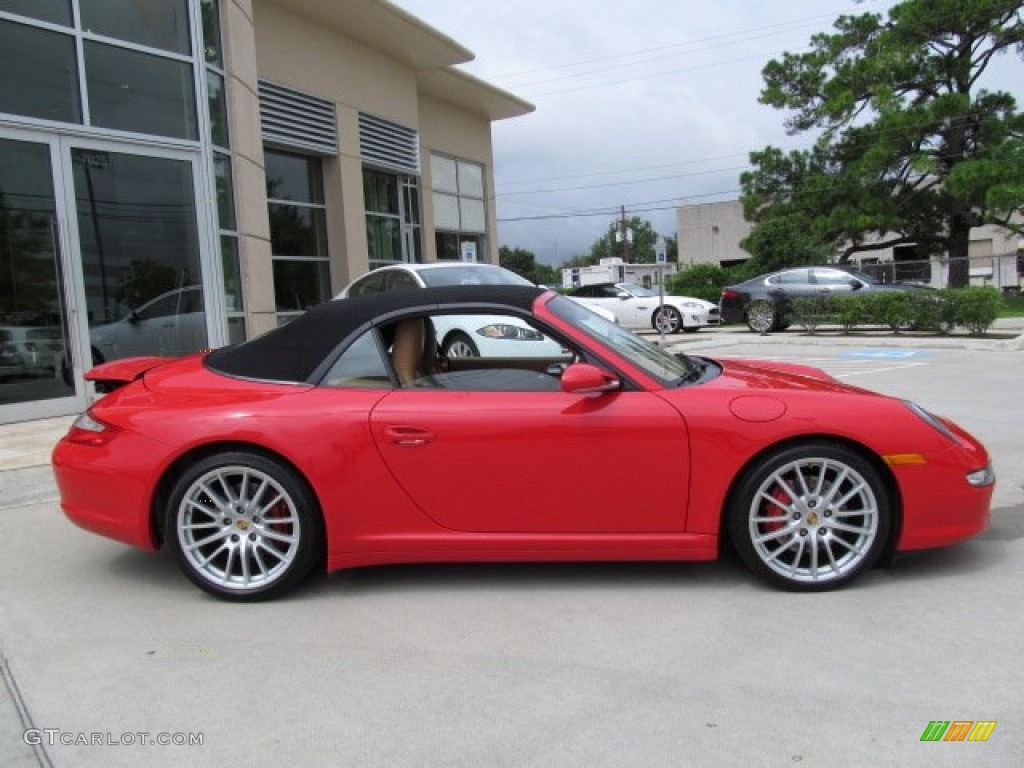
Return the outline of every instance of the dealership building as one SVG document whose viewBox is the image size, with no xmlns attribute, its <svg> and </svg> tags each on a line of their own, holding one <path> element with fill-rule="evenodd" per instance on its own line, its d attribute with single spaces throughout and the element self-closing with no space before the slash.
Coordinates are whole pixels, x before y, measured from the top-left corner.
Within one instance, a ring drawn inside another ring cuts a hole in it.
<svg viewBox="0 0 1024 768">
<path fill-rule="evenodd" d="M 332 296 L 354 278 L 381 264 L 454 259 L 497 262 L 491 127 L 494 121 L 528 114 L 533 105 L 454 68 L 474 57 L 465 47 L 385 0 L 0 0 L 0 389 L 0 423 L 74 413 L 87 405 L 92 394 L 82 375 L 95 363 L 135 355 L 176 355 L 231 343 L 265 332 Z"/>
</svg>

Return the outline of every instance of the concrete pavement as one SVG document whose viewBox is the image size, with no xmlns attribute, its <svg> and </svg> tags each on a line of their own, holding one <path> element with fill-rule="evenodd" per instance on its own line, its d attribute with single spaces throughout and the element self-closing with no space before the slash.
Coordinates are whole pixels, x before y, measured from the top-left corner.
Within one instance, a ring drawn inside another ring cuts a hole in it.
<svg viewBox="0 0 1024 768">
<path fill-rule="evenodd" d="M 14 516 L 23 514 L 27 508 L 34 508 L 49 519 L 56 507 L 57 496 L 48 464 L 51 447 L 67 429 L 74 417 L 64 417 L 17 424 L 0 426 L 0 515 Z M 1021 343 L 1024 338 L 1024 318 L 1007 321 L 1000 321 L 995 330 L 1001 338 L 973 339 L 965 337 L 937 338 L 923 338 L 911 336 L 873 335 L 860 335 L 849 337 L 841 337 L 826 331 L 813 336 L 790 332 L 760 337 L 737 328 L 723 328 L 697 334 L 667 338 L 669 343 L 686 350 L 709 350 L 738 345 L 755 345 L 773 348 L 773 352 L 777 350 L 779 345 L 805 346 L 850 345 L 880 347 L 894 346 L 943 349 L 963 349 L 978 352 L 991 352 L 1002 358 L 1003 353 L 1014 353 L 1022 349 Z M 72 755 L 67 763 L 62 760 L 53 760 L 53 748 L 48 750 L 45 744 L 38 745 L 26 744 L 23 736 L 27 728 L 51 727 L 65 722 L 35 722 L 30 708 L 25 700 L 33 701 L 33 697 L 29 694 L 37 683 L 36 676 L 25 674 L 17 661 L 2 657 L 2 651 L 12 646 L 21 649 L 21 655 L 25 656 L 25 646 L 31 643 L 31 638 L 19 637 L 6 637 L 6 632 L 18 622 L 8 622 L 5 618 L 8 608 L 5 604 L 0 604 L 0 651 L 0 739 L 0 765 L 18 768 L 38 765 L 43 766 L 70 764 L 78 764 L 78 757 L 87 753 L 62 751 L 61 755 Z M 771 593 L 763 593 L 742 588 L 743 578 L 733 579 L 733 575 L 719 570 L 708 570 L 708 578 L 718 587 L 710 587 L 712 592 L 725 588 L 738 600 L 755 599 L 776 604 L 780 607 L 791 606 L 787 599 Z M 598 593 L 614 593 L 620 586 L 608 581 L 607 577 L 599 575 L 606 572 L 599 569 L 592 573 L 586 572 L 580 577 L 584 583 L 575 587 L 597 615 L 612 609 L 602 602 Z M 438 597 L 442 602 L 451 603 L 450 608 L 456 612 L 473 600 L 473 578 L 463 581 L 461 575 L 441 575 L 441 587 L 437 589 Z M 565 590 L 556 588 L 551 592 L 538 588 L 538 583 L 527 580 L 524 591 L 532 594 L 535 601 L 532 608 L 515 607 L 511 610 L 522 612 L 524 618 L 539 618 L 541 609 L 544 604 L 557 600 Z M 146 581 L 150 581 L 151 574 L 136 560 L 127 555 L 113 563 L 115 573 L 98 575 L 100 579 L 111 577 L 114 582 L 125 582 L 128 571 L 140 573 Z M 648 596 L 642 600 L 660 602 L 666 597 L 663 592 L 671 586 L 662 584 L 661 570 L 653 566 L 646 570 L 641 569 L 640 581 L 650 580 L 654 583 Z M 126 604 L 139 611 L 154 610 L 153 621 L 160 622 L 162 626 L 173 627 L 178 620 L 176 615 L 163 615 L 174 613 L 171 608 L 145 608 L 147 602 L 125 596 Z M 391 577 L 380 577 L 375 581 L 370 579 L 370 592 L 381 592 L 379 608 L 385 614 L 394 606 L 395 595 L 385 596 L 392 591 L 389 587 Z M 244 613 L 215 603 L 214 609 L 224 614 L 230 614 L 244 624 L 253 624 L 253 630 L 258 627 L 257 613 L 269 613 L 257 608 Z M 999 539 L 990 538 L 986 546 L 997 546 L 997 542 L 1010 542 L 1019 537 L 1019 524 L 1007 522 L 996 529 Z M 910 601 L 906 604 L 911 606 L 913 596 L 920 597 L 920 593 L 898 591 L 897 587 L 910 588 L 915 577 L 912 569 L 909 575 L 905 573 L 900 583 L 891 585 L 892 598 Z M 296 601 L 280 604 L 281 615 L 289 615 L 297 621 L 304 601 L 319 601 L 320 596 L 315 591 Z M 688 598 L 697 603 L 691 606 L 691 610 L 713 612 L 707 603 L 715 598 L 713 594 L 705 594 L 698 589 L 697 582 L 693 582 L 692 591 Z M 973 557 L 980 549 L 969 549 L 970 557 L 966 559 L 962 551 L 960 557 L 961 569 L 954 554 L 954 570 L 962 570 L 965 577 L 981 567 L 981 558 L 976 563 Z M 191 591 L 183 590 L 183 595 L 175 590 L 164 596 L 184 611 L 193 600 Z M 587 698 L 577 698 L 568 702 L 559 703 L 553 700 L 541 705 L 560 708 L 587 707 Z M 244 665 L 234 664 L 229 657 L 222 655 L 206 664 L 229 664 L 234 674 L 247 675 Z M 986 595 L 976 591 L 974 600 L 983 600 L 971 609 L 981 615 L 984 608 L 996 598 L 993 592 Z M 173 653 L 177 653 L 188 674 L 193 674 L 196 662 L 184 656 L 185 652 L 168 646 Z M 352 610 L 361 613 L 363 622 L 380 621 L 368 607 L 356 605 Z M 517 590 L 505 590 L 492 582 L 491 586 L 500 599 L 511 602 Z M 598 625 L 590 626 L 583 614 L 572 613 L 573 622 L 591 632 L 597 631 Z M 830 605 L 851 604 L 857 599 L 857 591 L 852 591 L 844 596 L 837 596 Z M 591 693 L 598 694 L 596 681 L 581 678 L 576 681 L 580 691 L 595 689 Z M 46 588 L 44 599 L 54 605 L 59 604 L 51 593 L 61 587 L 57 583 Z M 938 717 L 953 717 L 970 716 L 968 712 L 942 710 L 933 716 Z M 804 609 L 797 609 L 802 613 L 806 610 L 806 622 L 813 622 L 815 613 L 807 601 L 803 601 Z M 202 760 L 192 758 L 195 753 L 183 751 L 179 754 L 186 763 L 201 764 Z M 60 695 L 53 691 L 39 691 L 41 700 L 51 702 Z M 318 754 L 307 744 L 295 746 L 296 754 Z M 503 645 L 508 640 L 498 636 L 486 640 L 488 644 L 495 647 Z M 364 591 L 368 581 L 357 573 L 343 578 L 351 578 L 354 584 L 363 583 Z M 76 542 L 90 542 L 106 551 L 107 545 L 98 539 L 76 539 Z M 996 734 L 1002 736 L 1015 726 L 1004 719 L 1001 724 L 1002 729 Z M 927 576 L 929 569 L 933 567 L 940 571 L 933 561 L 925 559 L 923 575 Z M 219 638 L 225 652 L 230 648 L 230 634 Z M 626 719 L 623 727 L 644 730 L 638 723 Z M 636 593 L 639 586 L 636 582 L 630 585 L 626 574 L 626 591 Z M 608 652 L 605 644 L 597 643 L 595 638 L 594 653 Z M 388 664 L 402 666 L 408 664 L 396 655 Z M 940 753 L 937 748 L 934 753 L 939 756 L 938 764 L 944 764 L 942 756 L 951 756 L 953 752 Z M 74 641 L 64 647 L 54 640 L 46 639 L 50 644 L 65 649 L 73 647 Z M 899 709 L 890 706 L 887 712 L 890 717 L 898 716 Z M 704 692 L 716 700 L 722 695 L 713 690 Z M 340 633 L 349 631 L 346 624 L 333 627 Z M 968 703 L 976 701 L 974 695 L 963 700 L 962 706 L 966 708 Z M 1007 596 L 1020 593 L 1007 585 L 1005 591 Z M 444 582 L 446 578 L 455 580 L 450 589 L 445 589 Z M 652 652 L 660 651 L 652 637 L 646 641 L 652 644 Z M 515 575 L 503 577 L 499 574 L 497 579 L 507 578 L 514 581 L 520 577 L 517 571 Z M 607 629 L 612 632 L 623 634 L 623 640 L 629 634 L 620 629 Z M 875 651 L 885 658 L 884 645 L 879 645 Z M 397 574 L 399 592 L 409 587 L 402 588 L 400 570 Z M 368 686 L 375 685 L 374 678 L 368 677 L 363 682 Z M 345 602 L 345 596 L 334 594 L 332 600 Z M 868 591 L 877 587 L 880 593 L 886 588 L 876 582 Z M 457 645 L 468 642 L 465 636 L 461 641 L 453 637 L 452 641 Z M 167 640 L 153 639 L 154 645 L 167 644 Z M 1005 718 L 1006 714 L 996 713 L 988 715 L 994 718 Z M 361 596 L 357 591 L 351 598 L 358 603 Z M 702 727 L 709 729 L 719 727 L 709 722 Z M 31 532 L 26 532 L 24 541 L 32 541 Z M 511 764 L 498 758 L 492 764 Z M 802 653 L 813 656 L 813 651 L 806 647 Z M 443 634 L 444 629 L 428 629 L 428 631 Z M 209 602 L 197 603 L 199 609 L 205 608 Z M 394 696 L 401 696 L 401 687 L 395 689 Z M 756 602 L 751 602 L 747 609 L 754 611 Z M 660 621 L 667 623 L 673 623 L 666 615 Z M 427 621 L 427 614 L 418 615 L 421 621 Z M 928 617 L 923 614 L 917 617 L 923 623 Z M 649 684 L 655 684 L 655 678 L 646 678 Z M 94 651 L 104 654 L 100 647 L 94 646 Z M 430 599 L 426 592 L 419 596 L 424 599 Z M 952 588 L 952 583 L 947 577 L 947 588 Z M 739 648 L 739 644 L 731 640 L 731 646 Z M 422 764 L 435 764 L 426 758 Z M 633 600 L 641 600 L 640 596 L 634 593 Z M 131 750 L 124 748 L 123 752 L 126 757 Z M 472 625 L 466 625 L 466 632 L 473 629 Z M 161 572 L 165 569 L 161 565 L 155 568 Z M 535 688 L 541 686 L 541 681 L 537 679 Z M 79 712 L 69 704 L 69 711 Z M 126 705 L 125 709 L 134 711 L 134 707 Z M 482 674 L 499 674 L 493 670 Z M 726 717 L 727 706 L 722 713 L 722 718 Z M 19 622 L 23 622 L 25 617 L 18 615 Z M 1006 636 L 1011 639 L 1013 633 L 1012 629 Z M 382 717 L 386 716 L 383 710 L 377 714 Z M 851 645 L 850 652 L 856 654 L 856 650 Z M 592 670 L 596 675 L 600 676 L 600 670 Z M 573 691 L 566 691 L 565 695 L 571 696 Z M 138 762 L 144 762 L 144 758 L 139 756 Z M 67 722 L 78 722 L 73 717 Z M 676 626 L 676 630 L 682 630 L 683 626 Z M 830 764 L 843 764 L 840 760 Z M 38 513 L 34 512 L 28 518 L 32 518 Z M 435 663 L 440 662 L 440 658 L 434 658 Z M 979 674 L 984 669 L 978 665 Z M 492 701 L 491 706 L 501 706 Z M 483 611 L 482 606 L 477 606 L 477 610 Z M 884 692 L 879 692 L 879 696 L 885 697 Z M 815 764 L 827 765 L 828 761 Z M 303 764 L 301 759 L 294 764 Z M 919 726 L 924 729 L 925 721 Z M 759 621 L 769 621 L 765 617 Z M 382 626 L 382 630 L 387 634 L 387 630 Z M 556 646 L 564 641 L 556 641 Z M 675 578 L 664 577 L 670 581 Z M 325 699 L 322 704 L 329 705 Z M 689 581 L 685 575 L 683 581 Z M 970 679 L 964 675 L 964 681 Z M 308 682 L 314 683 L 313 677 Z M 798 759 L 795 753 L 793 760 Z M 1019 731 L 1015 738 L 1019 739 Z M 982 748 L 986 745 L 976 745 Z M 948 675 L 950 670 L 945 668 Z M 710 752 L 707 757 L 713 756 Z"/>
</svg>

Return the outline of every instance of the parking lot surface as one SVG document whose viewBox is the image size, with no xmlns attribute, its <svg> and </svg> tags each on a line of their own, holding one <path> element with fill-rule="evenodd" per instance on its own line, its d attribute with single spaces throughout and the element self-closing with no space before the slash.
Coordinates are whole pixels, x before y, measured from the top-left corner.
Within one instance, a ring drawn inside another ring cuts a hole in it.
<svg viewBox="0 0 1024 768">
<path fill-rule="evenodd" d="M 928 409 L 952 417 L 987 443 L 999 476 L 990 530 L 969 543 L 905 556 L 838 592 L 797 596 L 761 586 L 734 560 L 705 564 L 441 565 L 366 568 L 317 579 L 290 599 L 242 606 L 216 601 L 190 586 L 167 554 L 149 555 L 77 530 L 60 513 L 48 467 L 30 466 L 0 472 L 0 535 L 5 543 L 5 574 L 0 583 L 0 642 L 4 683 L 0 687 L 0 766 L 78 766 L 577 766 L 1017 766 L 1024 749 L 1024 472 L 1024 400 L 1019 396 L 1024 353 L 1015 349 L 887 346 L 872 340 L 840 344 L 793 335 L 766 341 L 750 335 L 719 333 L 686 340 L 681 348 L 708 356 L 765 357 L 813 364 L 850 383 L 918 401 Z M 921 742 L 931 721 L 994 721 L 995 727 L 985 742 Z M 25 744 L 24 728 L 38 729 L 40 745 Z M 636 477 L 624 482 L 658 482 L 658 477 Z"/>
</svg>

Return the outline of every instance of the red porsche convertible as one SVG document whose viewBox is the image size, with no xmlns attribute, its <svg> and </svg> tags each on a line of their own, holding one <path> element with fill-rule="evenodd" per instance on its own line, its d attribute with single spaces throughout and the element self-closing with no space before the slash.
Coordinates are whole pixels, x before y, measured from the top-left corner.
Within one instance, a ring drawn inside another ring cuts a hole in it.
<svg viewBox="0 0 1024 768">
<path fill-rule="evenodd" d="M 958 426 L 911 403 L 845 385 L 812 367 L 672 355 L 557 293 L 534 287 L 481 286 L 426 289 L 328 302 L 275 331 L 240 345 L 178 359 L 132 358 L 97 366 L 87 376 L 108 393 L 81 416 L 53 451 L 54 468 L 66 516 L 85 529 L 147 549 L 170 547 L 188 578 L 209 593 L 235 600 L 269 598 L 292 588 L 314 570 L 403 562 L 601 560 L 710 560 L 728 543 L 752 571 L 780 587 L 821 591 L 846 584 L 892 552 L 951 544 L 976 534 L 986 526 L 994 479 L 986 449 Z M 451 313 L 470 318 L 479 336 L 513 343 L 550 339 L 545 357 L 440 357 L 432 320 Z"/>
</svg>

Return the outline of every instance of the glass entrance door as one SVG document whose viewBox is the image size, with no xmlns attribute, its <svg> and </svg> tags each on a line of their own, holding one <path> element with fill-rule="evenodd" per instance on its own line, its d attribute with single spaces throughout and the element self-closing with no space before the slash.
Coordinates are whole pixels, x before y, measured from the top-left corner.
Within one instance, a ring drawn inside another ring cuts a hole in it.
<svg viewBox="0 0 1024 768">
<path fill-rule="evenodd" d="M 74 219 L 72 229 L 79 253 L 89 354 L 85 367 L 129 356 L 181 356 L 209 347 L 193 168 L 192 160 L 108 150 L 99 145 L 95 147 L 70 146 L 67 154 L 74 195 Z"/>
<path fill-rule="evenodd" d="M 0 132 L 0 424 L 74 413 L 83 409 L 94 394 L 82 376 L 94 365 L 129 356 L 179 356 L 211 347 L 207 316 L 207 291 L 216 295 L 216 270 L 209 265 L 215 252 L 208 212 L 196 205 L 201 196 L 194 153 L 155 148 L 137 149 L 123 145 L 7 129 Z M 214 310 L 215 330 L 224 319 Z M 222 341 L 223 332 L 213 332 L 213 341 Z"/>
<path fill-rule="evenodd" d="M 0 137 L 0 423 L 31 419 L 72 412 L 83 404 L 84 400 L 64 362 L 70 354 L 72 340 L 65 279 L 66 265 L 61 253 L 60 200 L 56 192 L 53 144 Z"/>
</svg>

